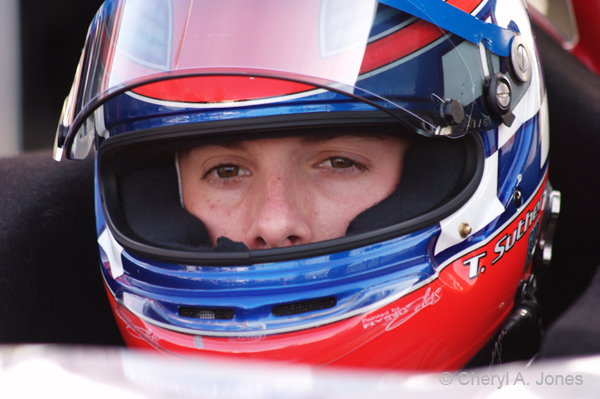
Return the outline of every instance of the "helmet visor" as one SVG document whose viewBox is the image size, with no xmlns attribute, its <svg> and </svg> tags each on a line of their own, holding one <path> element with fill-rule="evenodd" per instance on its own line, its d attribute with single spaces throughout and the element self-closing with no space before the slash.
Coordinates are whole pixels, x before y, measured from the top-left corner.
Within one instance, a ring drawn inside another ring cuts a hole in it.
<svg viewBox="0 0 600 399">
<path fill-rule="evenodd" d="M 479 47 L 428 22 L 404 12 L 372 0 L 348 2 L 339 0 L 269 1 L 222 0 L 218 2 L 203 0 L 114 0 L 105 2 L 92 23 L 70 95 L 66 99 L 57 135 L 56 148 L 67 149 L 68 158 L 78 158 L 71 148 L 76 132 L 85 128 L 85 120 L 103 103 L 123 92 L 138 90 L 138 94 L 151 96 L 157 94 L 170 100 L 204 103 L 211 106 L 240 105 L 253 98 L 221 90 L 186 89 L 173 81 L 185 77 L 233 75 L 242 78 L 263 77 L 298 83 L 282 85 L 281 93 L 269 91 L 267 96 L 276 102 L 278 97 L 312 89 L 336 92 L 367 103 L 391 115 L 406 126 L 420 134 L 461 136 L 465 134 L 472 118 L 485 112 L 477 101 L 481 96 L 483 77 Z M 488 116 L 485 128 L 491 128 Z"/>
</svg>

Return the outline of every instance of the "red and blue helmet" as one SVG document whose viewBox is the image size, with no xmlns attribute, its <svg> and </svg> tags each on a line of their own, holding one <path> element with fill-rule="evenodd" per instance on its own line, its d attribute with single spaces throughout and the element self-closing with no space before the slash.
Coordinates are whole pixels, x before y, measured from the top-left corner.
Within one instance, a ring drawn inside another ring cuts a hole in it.
<svg viewBox="0 0 600 399">
<path fill-rule="evenodd" d="M 532 279 L 534 258 L 550 259 L 551 233 L 546 227 L 558 202 L 547 181 L 549 139 L 545 90 L 526 7 L 522 1 L 468 0 L 369 0 L 348 2 L 340 0 L 275 1 L 109 0 L 101 7 L 91 25 L 72 88 L 64 106 L 55 144 L 55 158 L 82 159 L 96 147 L 96 218 L 102 273 L 115 316 L 127 344 L 179 355 L 213 355 L 294 361 L 308 364 L 415 370 L 462 368 L 498 332 L 523 297 L 524 288 Z M 211 247 L 203 222 L 182 208 L 175 154 L 182 149 L 209 143 L 367 130 L 411 139 L 400 183 L 392 195 L 354 218 L 344 237 L 291 247 L 251 250 L 227 239 Z"/>
</svg>

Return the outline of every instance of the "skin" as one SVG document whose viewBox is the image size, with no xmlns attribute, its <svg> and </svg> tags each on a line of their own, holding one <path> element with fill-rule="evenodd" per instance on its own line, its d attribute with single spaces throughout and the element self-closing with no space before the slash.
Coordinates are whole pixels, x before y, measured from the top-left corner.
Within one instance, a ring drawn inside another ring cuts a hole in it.
<svg viewBox="0 0 600 399">
<path fill-rule="evenodd" d="M 204 222 L 214 247 L 217 237 L 225 236 L 234 241 L 243 242 L 251 249 L 266 249 L 311 243 L 344 236 L 349 224 L 358 214 L 384 199 L 394 191 L 400 179 L 404 157 L 408 144 L 397 137 L 342 136 L 322 139 L 309 139 L 298 137 L 252 140 L 228 145 L 211 145 L 196 147 L 179 154 L 182 196 L 185 208 Z"/>
</svg>

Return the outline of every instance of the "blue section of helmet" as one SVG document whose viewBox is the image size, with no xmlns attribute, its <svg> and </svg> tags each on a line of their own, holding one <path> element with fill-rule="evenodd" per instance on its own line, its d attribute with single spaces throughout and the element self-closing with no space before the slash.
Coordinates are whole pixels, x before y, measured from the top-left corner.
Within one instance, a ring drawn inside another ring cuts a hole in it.
<svg viewBox="0 0 600 399">
<path fill-rule="evenodd" d="M 506 145 L 500 150 L 499 157 L 499 173 L 498 198 L 505 207 L 509 207 L 509 203 L 513 198 L 514 187 L 519 187 L 525 199 L 532 195 L 542 176 L 540 169 L 540 155 L 538 146 L 539 138 L 539 113 L 536 116 L 521 125 L 513 137 L 513 142 L 508 149 Z"/>
<path fill-rule="evenodd" d="M 353 100 L 343 95 L 332 92 L 325 92 L 314 95 L 272 103 L 226 108 L 213 108 L 205 109 L 201 108 L 170 106 L 141 101 L 127 94 L 123 94 L 105 104 L 105 124 L 111 135 L 115 135 L 131 131 L 158 127 L 193 123 L 257 117 L 307 113 L 349 111 L 372 111 L 377 109 L 367 104 Z"/>
<path fill-rule="evenodd" d="M 123 294 L 144 299 L 143 316 L 151 319 L 158 323 L 165 323 L 176 329 L 194 330 L 205 333 L 247 332 L 256 328 L 265 334 L 274 329 L 294 330 L 309 323 L 324 324 L 368 311 L 374 303 L 379 306 L 396 299 L 434 275 L 434 266 L 429 255 L 432 241 L 439 232 L 439 227 L 435 226 L 421 231 L 373 245 L 324 256 L 274 263 L 235 267 L 213 267 L 176 265 L 146 260 L 135 255 L 123 252 L 124 275 L 115 281 L 106 274 L 106 282 L 118 299 L 123 299 Z M 309 300 L 333 296 L 338 303 L 334 308 L 324 311 L 311 312 L 296 316 L 275 317 L 271 312 L 272 306 Z M 203 308 L 231 308 L 235 314 L 234 320 L 223 321 L 184 318 L 178 315 L 179 306 Z"/>
<path fill-rule="evenodd" d="M 100 189 L 98 181 L 98 177 L 97 159 L 96 160 L 95 177 L 94 192 L 95 200 L 94 204 L 95 208 L 96 223 L 96 227 L 97 235 L 100 236 L 106 225 L 106 223 L 102 206 L 103 202 L 100 193 Z"/>
<path fill-rule="evenodd" d="M 499 177 L 498 181 L 501 182 L 506 181 L 508 175 L 512 169 L 512 163 L 517 153 L 518 149 L 518 145 L 520 141 L 520 136 L 521 132 L 519 131 L 504 144 L 499 150 L 499 160 L 498 171 Z"/>
<path fill-rule="evenodd" d="M 89 32 L 93 34 L 98 31 L 98 28 L 103 20 L 114 13 L 117 8 L 118 8 L 119 4 L 118 0 L 105 0 L 96 13 L 96 14 L 90 25 Z"/>
<path fill-rule="evenodd" d="M 479 135 L 482 140 L 485 152 L 485 158 L 487 158 L 496 152 L 498 149 L 497 129 L 492 129 L 494 130 L 489 130 L 479 133 Z"/>
<path fill-rule="evenodd" d="M 483 43 L 492 52 L 500 56 L 505 57 L 510 54 L 510 45 L 514 32 L 503 28 L 493 24 L 484 22 L 473 16 L 443 1 L 419 0 L 380 0 L 380 2 L 387 5 L 411 14 L 426 21 L 430 22 L 475 44 Z"/>
</svg>

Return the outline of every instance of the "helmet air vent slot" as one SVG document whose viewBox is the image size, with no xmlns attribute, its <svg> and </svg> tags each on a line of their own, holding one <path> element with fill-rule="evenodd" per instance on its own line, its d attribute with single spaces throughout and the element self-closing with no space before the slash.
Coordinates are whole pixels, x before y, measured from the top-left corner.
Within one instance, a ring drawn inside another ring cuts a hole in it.
<svg viewBox="0 0 600 399">
<path fill-rule="evenodd" d="M 332 297 L 323 298 L 286 304 L 273 306 L 272 310 L 272 314 L 277 317 L 296 315 L 310 312 L 332 308 L 337 304 L 336 298 Z"/>
<path fill-rule="evenodd" d="M 233 319 L 235 314 L 233 310 L 228 308 L 211 308 L 213 309 L 206 308 L 184 307 L 179 307 L 179 315 L 183 317 L 210 320 L 229 320 Z"/>
</svg>

